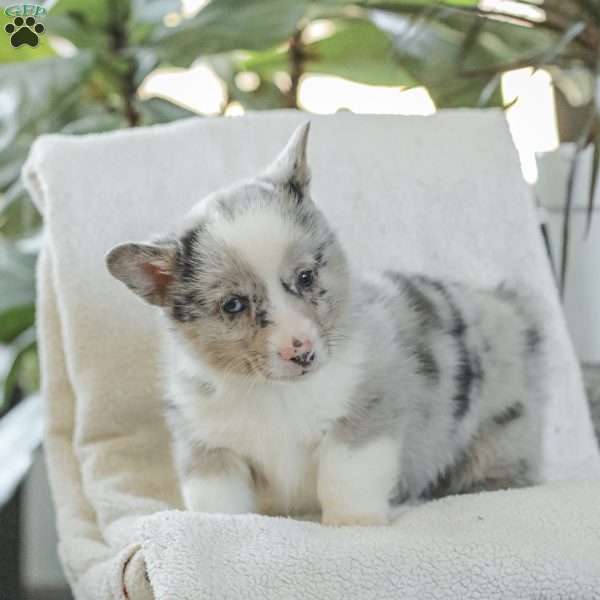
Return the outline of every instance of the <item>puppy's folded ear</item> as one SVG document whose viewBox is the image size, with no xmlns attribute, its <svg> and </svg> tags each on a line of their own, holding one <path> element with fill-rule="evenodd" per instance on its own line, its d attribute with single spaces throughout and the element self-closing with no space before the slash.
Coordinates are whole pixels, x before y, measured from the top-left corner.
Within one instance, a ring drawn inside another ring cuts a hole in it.
<svg viewBox="0 0 600 600">
<path fill-rule="evenodd" d="M 263 178 L 274 183 L 285 187 L 298 203 L 302 202 L 308 191 L 310 180 L 310 171 L 307 160 L 306 150 L 310 126 L 310 122 L 306 122 L 295 130 L 284 149 L 264 172 Z"/>
<path fill-rule="evenodd" d="M 113 248 L 106 256 L 106 262 L 109 272 L 147 302 L 155 305 L 162 306 L 166 305 L 174 278 L 174 272 L 176 253 L 176 243 L 168 244 L 124 243 Z"/>
</svg>

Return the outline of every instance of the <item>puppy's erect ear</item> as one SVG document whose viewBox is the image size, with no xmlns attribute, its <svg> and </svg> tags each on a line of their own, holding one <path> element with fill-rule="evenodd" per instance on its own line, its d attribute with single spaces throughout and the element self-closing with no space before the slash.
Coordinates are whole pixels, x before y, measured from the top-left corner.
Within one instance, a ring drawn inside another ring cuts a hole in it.
<svg viewBox="0 0 600 600">
<path fill-rule="evenodd" d="M 265 171 L 264 178 L 272 182 L 286 187 L 299 203 L 303 200 L 308 188 L 310 180 L 310 172 L 307 161 L 306 153 L 307 143 L 310 127 L 310 122 L 306 122 L 295 130 L 286 146 L 276 159 Z"/>
<path fill-rule="evenodd" d="M 174 279 L 174 269 L 176 253 L 176 243 L 155 244 L 125 243 L 114 247 L 106 256 L 106 262 L 109 272 L 117 279 L 124 283 L 135 293 L 151 304 L 162 306 L 166 305 L 170 287 Z"/>
</svg>

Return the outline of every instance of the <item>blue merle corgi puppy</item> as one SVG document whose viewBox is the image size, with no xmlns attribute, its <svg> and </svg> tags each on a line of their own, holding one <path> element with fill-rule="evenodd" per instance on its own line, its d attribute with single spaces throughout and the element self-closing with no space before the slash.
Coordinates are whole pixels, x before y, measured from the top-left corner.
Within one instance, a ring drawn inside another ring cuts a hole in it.
<svg viewBox="0 0 600 600">
<path fill-rule="evenodd" d="M 544 336 L 527 302 L 505 288 L 482 290 L 429 277 L 388 271 L 363 278 L 350 265 L 332 227 L 311 198 L 306 151 L 309 124 L 299 127 L 279 157 L 262 174 L 202 198 L 183 221 L 179 232 L 145 243 L 123 243 L 107 254 L 108 270 L 140 297 L 162 310 L 164 327 L 163 366 L 167 420 L 172 434 L 174 458 L 186 507 L 194 511 L 283 515 L 320 513 L 324 525 L 385 525 L 404 507 L 442 495 L 529 485 L 538 479 L 542 398 L 540 373 Z"/>
</svg>

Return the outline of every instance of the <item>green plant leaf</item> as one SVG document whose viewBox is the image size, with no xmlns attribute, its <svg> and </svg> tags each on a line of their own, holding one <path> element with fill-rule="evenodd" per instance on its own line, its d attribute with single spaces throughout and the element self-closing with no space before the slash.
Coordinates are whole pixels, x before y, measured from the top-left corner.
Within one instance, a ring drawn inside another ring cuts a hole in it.
<svg viewBox="0 0 600 600">
<path fill-rule="evenodd" d="M 578 5 L 592 17 L 596 23 L 600 23 L 600 3 L 597 2 L 597 0 L 579 0 L 575 3 Z"/>
<path fill-rule="evenodd" d="M 338 19 L 333 22 L 335 29 L 330 36 L 305 46 L 306 59 L 303 70 L 307 73 L 314 73 L 335 75 L 359 82 L 374 85 L 415 86 L 417 82 L 396 59 L 394 47 L 388 35 L 368 21 L 357 19 Z M 257 72 L 263 79 L 270 79 L 276 71 L 288 71 L 288 60 L 286 48 L 276 48 L 262 52 L 248 54 L 238 61 L 237 69 Z"/>
<path fill-rule="evenodd" d="M 158 29 L 164 29 L 166 26 L 164 20 L 165 16 L 171 13 L 175 13 L 182 19 L 182 4 L 180 0 L 132 0 L 132 16 L 129 26 L 129 46 L 144 46 L 148 40 L 152 38 L 156 33 Z"/>
<path fill-rule="evenodd" d="M 593 147 L 592 168 L 590 179 L 590 187 L 586 215 L 586 228 L 585 235 L 588 236 L 589 234 L 592 222 L 598 183 L 598 179 L 600 171 L 600 135 L 597 131 L 592 142 Z"/>
<path fill-rule="evenodd" d="M 134 84 L 138 87 L 140 86 L 148 74 L 154 70 L 159 65 L 159 60 L 155 50 L 148 48 L 136 48 L 132 55 L 135 62 Z"/>
<path fill-rule="evenodd" d="M 114 34 L 118 29 L 120 37 L 126 32 L 130 13 L 130 0 L 88 0 L 84 3 L 74 0 L 58 0 L 52 7 L 44 21 L 50 33 L 67 39 L 73 43 L 77 48 L 97 50 L 109 48 L 114 42 Z"/>
<path fill-rule="evenodd" d="M 94 51 L 104 48 L 109 48 L 110 44 L 110 40 L 108 32 L 86 19 L 79 19 L 78 13 L 70 14 L 58 14 L 50 13 L 46 18 L 44 22 L 47 27 L 48 33 L 66 39 L 79 49 L 88 49 Z"/>
<path fill-rule="evenodd" d="M 483 18 L 478 15 L 449 8 L 439 8 L 427 12 L 425 16 L 402 15 L 387 11 L 376 11 L 371 14 L 374 22 L 392 36 L 398 62 L 421 84 L 426 86 L 438 107 L 449 107 L 502 105 L 498 74 L 509 68 L 515 68 L 515 64 L 530 64 L 544 55 L 560 41 L 560 36 L 551 32 L 529 28 L 511 23 Z"/>
<path fill-rule="evenodd" d="M 133 0 L 132 5 L 133 19 L 139 23 L 150 23 L 155 24 L 162 23 L 164 16 L 169 13 L 175 12 L 177 13 L 181 11 L 182 5 L 180 0 Z"/>
<path fill-rule="evenodd" d="M 18 178 L 20 171 L 29 149 L 27 145 L 15 143 L 4 149 L 0 156 L 0 190 L 6 189 Z M 1 210 L 2 202 L 0 199 L 0 212 Z"/>
<path fill-rule="evenodd" d="M 4 109 L 0 115 L 0 151 L 4 151 L 17 141 L 18 136 L 25 134 L 30 142 L 37 134 L 53 130 L 62 119 L 62 115 L 78 100 L 81 86 L 90 74 L 93 64 L 93 57 L 87 53 L 80 53 L 72 58 L 54 58 L 0 66 L 0 79 L 3 83 Z"/>
<path fill-rule="evenodd" d="M 83 134 L 110 131 L 117 129 L 126 127 L 127 123 L 123 117 L 117 113 L 113 112 L 108 112 L 100 107 L 95 107 L 95 109 L 77 119 L 66 124 L 61 130 L 62 133 L 69 134 Z"/>
<path fill-rule="evenodd" d="M 277 86 L 273 82 L 262 80 L 257 89 L 250 92 L 244 92 L 236 88 L 232 93 L 232 100 L 238 101 L 247 110 L 269 110 L 285 108 L 287 105 L 285 96 Z"/>
<path fill-rule="evenodd" d="M 423 11 L 423 9 L 450 7 L 478 7 L 479 0 L 449 0 L 445 1 L 425 0 L 357 0 L 353 1 L 345 0 L 313 0 L 311 4 L 322 9 L 330 9 L 341 8 L 342 10 L 336 15 L 329 16 L 342 16 L 348 7 L 354 9 L 358 7 L 366 9 L 379 8 L 387 10 L 392 10 L 403 13 L 417 11 Z"/>
<path fill-rule="evenodd" d="M 261 78 L 257 89 L 250 91 L 243 91 L 238 88 L 235 82 L 235 75 L 242 70 L 240 58 L 234 53 L 209 56 L 206 61 L 225 84 L 228 89 L 228 101 L 237 101 L 247 110 L 257 110 L 278 109 L 286 107 L 286 97 L 274 83 L 266 78 Z M 263 53 L 252 53 L 255 57 Z"/>
<path fill-rule="evenodd" d="M 337 22 L 335 34 L 307 46 L 306 51 L 308 56 L 307 71 L 340 76 L 356 81 L 373 85 L 415 86 L 417 82 L 395 58 L 394 46 L 388 35 L 368 21 L 354 19 Z"/>
<path fill-rule="evenodd" d="M 213 0 L 193 18 L 184 21 L 176 28 L 159 27 L 152 38 L 151 42 L 163 60 L 178 66 L 187 66 L 201 54 L 215 54 L 236 49 L 257 50 L 265 49 L 286 41 L 294 32 L 305 13 L 309 4 L 308 0 L 255 0 L 251 2 L 244 0 Z"/>
<path fill-rule="evenodd" d="M 243 71 L 250 71 L 258 73 L 262 78 L 269 78 L 276 72 L 282 71 L 287 72 L 289 66 L 287 52 L 287 48 L 283 46 L 274 47 L 263 51 L 247 52 L 241 53 L 233 58 L 234 69 L 236 72 Z M 306 68 L 310 62 L 307 61 Z"/>
<path fill-rule="evenodd" d="M 20 178 L 17 178 L 3 195 L 0 204 L 0 234 L 6 238 L 15 239 L 25 237 L 32 234 L 41 224 L 41 218 L 37 210 L 32 203 Z"/>
<path fill-rule="evenodd" d="M 372 13 L 375 23 L 394 36 L 394 43 L 400 57 L 419 60 L 437 73 L 448 72 L 448 67 L 455 73 L 468 74 L 470 70 L 488 68 L 491 75 L 491 68 L 501 68 L 509 63 L 521 61 L 533 60 L 549 50 L 559 41 L 561 35 L 539 28 L 532 28 L 509 22 L 483 17 L 477 14 L 450 8 L 437 8 L 427 12 L 424 16 L 404 15 L 386 11 L 376 11 Z M 477 34 L 470 39 L 474 30 Z M 468 40 L 468 49 L 464 44 Z"/>
<path fill-rule="evenodd" d="M 19 251 L 15 245 L 0 238 L 0 314 L 19 306 L 35 304 L 35 265 L 36 257 Z"/>
<path fill-rule="evenodd" d="M 566 102 L 571 106 L 582 106 L 593 101 L 594 93 L 596 83 L 593 71 L 576 64 L 565 67 L 549 66 L 545 68 L 551 75 L 553 85 L 563 95 Z"/>
<path fill-rule="evenodd" d="M 144 101 L 138 102 L 137 106 L 142 116 L 142 121 L 144 125 L 151 125 L 161 123 L 166 123 L 185 118 L 189 118 L 194 116 L 198 116 L 198 114 L 162 98 L 155 97 Z"/>
<path fill-rule="evenodd" d="M 58 130 L 71 120 L 78 105 L 82 87 L 91 72 L 94 58 L 88 53 L 81 53 L 71 59 L 54 58 L 0 65 L 0 78 L 3 82 L 3 109 L 0 115 L 0 190 L 4 192 L 0 198 L 0 230 L 4 236 L 17 237 L 29 232 L 40 225 L 39 216 L 29 200 L 19 177 L 21 167 L 31 143 L 39 134 Z"/>
<path fill-rule="evenodd" d="M 36 335 L 35 328 L 31 327 L 20 335 L 13 345 L 14 357 L 11 365 L 4 381 L 4 399 L 2 408 L 5 410 L 17 391 L 19 395 L 24 396 L 39 389 L 39 370 Z"/>
<path fill-rule="evenodd" d="M 402 11 L 412 8 L 424 8 L 457 7 L 478 7 L 479 0 L 447 0 L 443 1 L 423 0 L 359 0 L 358 5 L 370 8 L 374 7 L 384 9 Z"/>
<path fill-rule="evenodd" d="M 0 344 L 8 344 L 15 340 L 23 331 L 34 325 L 35 319 L 35 306 L 32 304 L 22 304 L 0 312 Z"/>
<path fill-rule="evenodd" d="M 66 38 L 78 48 L 85 48 L 100 52 L 108 51 L 116 55 L 121 51 L 132 47 L 132 38 L 138 41 L 143 35 L 152 30 L 157 11 L 180 3 L 163 0 L 88 0 L 84 3 L 71 0 L 59 0 L 46 18 L 49 31 L 55 35 Z"/>
<path fill-rule="evenodd" d="M 84 3 L 79 0 L 58 0 L 52 7 L 49 13 L 48 17 L 55 16 L 68 16 L 73 18 L 78 21 L 83 25 L 90 25 L 100 28 L 118 20 L 127 20 L 130 13 L 130 4 L 129 0 L 86 0 Z"/>
</svg>

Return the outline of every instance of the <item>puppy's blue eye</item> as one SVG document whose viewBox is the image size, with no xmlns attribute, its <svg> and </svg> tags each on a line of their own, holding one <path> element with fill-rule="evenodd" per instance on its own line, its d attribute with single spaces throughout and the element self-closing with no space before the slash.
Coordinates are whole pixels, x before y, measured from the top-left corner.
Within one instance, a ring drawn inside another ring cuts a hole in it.
<svg viewBox="0 0 600 600">
<path fill-rule="evenodd" d="M 222 306 L 223 311 L 229 314 L 234 314 L 242 312 L 246 308 L 247 304 L 247 300 L 244 298 L 236 296 L 232 296 L 225 301 Z"/>
<path fill-rule="evenodd" d="M 310 270 L 306 270 L 299 273 L 297 277 L 297 289 L 308 289 L 313 285 L 314 281 L 314 273 Z"/>
</svg>

